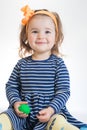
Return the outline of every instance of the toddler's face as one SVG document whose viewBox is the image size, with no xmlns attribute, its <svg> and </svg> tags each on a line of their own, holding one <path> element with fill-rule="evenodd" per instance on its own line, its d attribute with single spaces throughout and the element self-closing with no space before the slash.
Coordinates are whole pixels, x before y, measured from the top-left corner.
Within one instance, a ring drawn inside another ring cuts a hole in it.
<svg viewBox="0 0 87 130">
<path fill-rule="evenodd" d="M 51 52 L 51 50 L 55 43 L 55 34 L 56 36 L 55 31 L 55 26 L 53 21 L 49 16 L 43 15 L 36 15 L 29 21 L 28 30 L 28 38 L 29 44 L 34 51 L 35 52 L 40 53 L 49 51 L 47 52 Z"/>
</svg>

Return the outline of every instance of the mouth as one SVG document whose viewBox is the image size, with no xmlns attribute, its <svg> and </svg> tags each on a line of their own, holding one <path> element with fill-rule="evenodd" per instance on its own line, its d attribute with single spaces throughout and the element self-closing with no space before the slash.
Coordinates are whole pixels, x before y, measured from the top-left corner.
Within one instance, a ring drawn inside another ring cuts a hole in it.
<svg viewBox="0 0 87 130">
<path fill-rule="evenodd" d="M 46 42 L 36 42 L 36 44 L 46 44 Z"/>
</svg>

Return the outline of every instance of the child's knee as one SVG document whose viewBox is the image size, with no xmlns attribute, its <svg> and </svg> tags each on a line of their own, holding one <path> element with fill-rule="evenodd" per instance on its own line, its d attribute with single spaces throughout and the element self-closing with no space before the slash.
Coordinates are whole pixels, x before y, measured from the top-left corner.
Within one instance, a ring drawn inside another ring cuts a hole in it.
<svg viewBox="0 0 87 130">
<path fill-rule="evenodd" d="M 0 120 L 1 130 L 13 130 L 11 122 L 9 118 L 6 114 L 2 113 L 4 114 L 0 114 Z"/>
<path fill-rule="evenodd" d="M 60 126 L 61 128 L 61 130 L 63 130 L 63 127 L 66 122 L 65 118 L 61 115 L 55 114 L 55 115 L 51 117 L 50 121 L 49 121 L 47 126 L 47 130 L 60 130 Z"/>
<path fill-rule="evenodd" d="M 48 121 L 47 130 L 80 130 L 78 128 L 74 126 L 67 122 L 67 121 L 64 117 L 64 116 L 56 114 L 50 119 L 49 123 Z"/>
</svg>

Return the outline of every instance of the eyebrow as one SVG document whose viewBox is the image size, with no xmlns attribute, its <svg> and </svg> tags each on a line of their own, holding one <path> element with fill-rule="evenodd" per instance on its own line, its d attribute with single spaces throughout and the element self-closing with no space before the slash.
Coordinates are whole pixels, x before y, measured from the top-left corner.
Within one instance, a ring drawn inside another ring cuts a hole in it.
<svg viewBox="0 0 87 130">
<path fill-rule="evenodd" d="M 51 28 L 47 28 L 49 27 L 45 28 L 45 30 L 54 30 Z M 31 28 L 31 30 L 40 30 L 37 28 Z"/>
</svg>

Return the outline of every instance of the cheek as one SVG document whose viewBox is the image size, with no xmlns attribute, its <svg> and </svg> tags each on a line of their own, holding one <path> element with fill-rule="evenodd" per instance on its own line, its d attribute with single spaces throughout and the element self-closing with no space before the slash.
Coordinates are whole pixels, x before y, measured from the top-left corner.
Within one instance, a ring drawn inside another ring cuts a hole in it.
<svg viewBox="0 0 87 130">
<path fill-rule="evenodd" d="M 50 39 L 50 40 L 54 45 L 55 43 L 55 36 L 51 36 Z"/>
<path fill-rule="evenodd" d="M 32 36 L 28 36 L 28 40 L 30 44 L 31 43 L 34 41 L 34 37 Z"/>
</svg>

